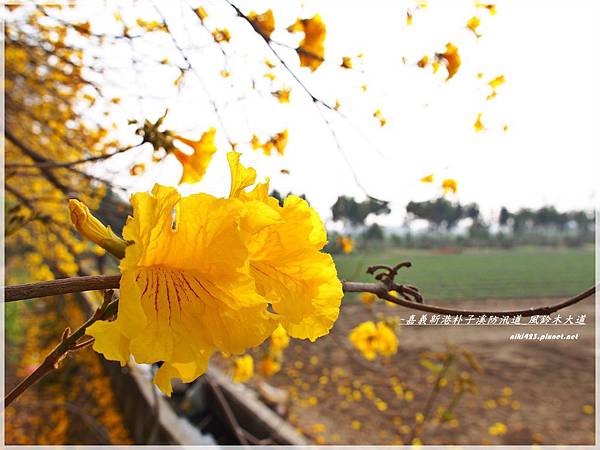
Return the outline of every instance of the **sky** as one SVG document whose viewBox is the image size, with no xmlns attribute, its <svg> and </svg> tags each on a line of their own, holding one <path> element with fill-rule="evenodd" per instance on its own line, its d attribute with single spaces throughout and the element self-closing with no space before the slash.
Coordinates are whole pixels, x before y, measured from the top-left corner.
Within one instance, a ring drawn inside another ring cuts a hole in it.
<svg viewBox="0 0 600 450">
<path fill-rule="evenodd" d="M 339 98 L 343 115 L 316 107 L 295 80 L 281 66 L 273 71 L 277 77 L 273 83 L 265 78 L 264 57 L 276 61 L 271 52 L 223 0 L 201 2 L 208 12 L 207 28 L 228 27 L 233 37 L 222 53 L 183 2 L 139 2 L 135 10 L 122 10 L 125 18 L 157 19 L 157 9 L 167 18 L 176 38 L 195 68 L 177 88 L 173 83 L 179 72 L 171 67 L 146 66 L 149 61 L 167 57 L 175 63 L 181 60 L 168 38 L 158 35 L 103 55 L 112 65 L 124 68 L 106 88 L 123 98 L 117 118 L 144 117 L 154 120 L 170 107 L 165 126 L 193 139 L 212 126 L 217 127 L 218 150 L 203 182 L 179 187 L 184 194 L 203 191 L 222 196 L 229 191 L 225 131 L 240 145 L 244 162 L 256 168 L 260 177 L 270 177 L 272 187 L 282 192 L 303 193 L 326 221 L 330 215 L 330 208 L 340 194 L 363 199 L 368 195 L 391 201 L 392 214 L 376 221 L 385 225 L 400 225 L 407 202 L 430 200 L 440 195 L 443 178 L 455 178 L 459 191 L 447 198 L 465 203 L 477 202 L 484 216 L 496 215 L 502 205 L 512 209 L 553 204 L 560 210 L 595 207 L 596 203 L 598 134 L 595 128 L 599 102 L 598 31 L 594 31 L 598 8 L 593 1 L 497 1 L 497 14 L 493 15 L 469 1 L 431 1 L 421 10 L 414 1 L 354 1 L 342 0 L 291 2 L 264 1 L 236 2 L 245 11 L 273 8 L 277 27 L 271 38 L 286 45 L 275 47 L 295 74 L 316 97 L 332 105 Z M 113 179 L 133 192 L 150 189 L 155 182 L 176 186 L 182 169 L 172 156 L 153 166 L 150 148 L 143 147 L 92 168 L 95 174 Z M 300 66 L 294 48 L 302 36 L 284 31 L 298 17 L 310 17 L 318 11 L 327 27 L 325 63 L 314 73 Z M 444 51 L 447 41 L 457 46 L 463 63 L 454 77 L 447 82 L 444 68 L 436 74 L 415 65 L 422 56 Z M 284 156 L 264 156 L 247 145 L 253 133 L 263 138 L 287 128 L 290 137 Z M 111 26 L 112 19 L 86 6 L 95 30 Z M 291 87 L 291 103 L 281 105 L 268 92 L 281 87 Z M 486 100 L 492 89 L 486 83 L 500 74 L 507 78 L 494 99 Z M 133 179 L 127 169 L 135 162 L 147 163 L 148 173 Z M 480 39 L 464 26 L 473 15 L 481 17 Z M 356 68 L 348 71 L 338 66 L 342 56 L 352 56 Z M 382 128 L 372 113 L 379 108 L 388 122 Z M 479 112 L 486 130 L 476 133 L 473 126 Z M 116 131 L 127 143 L 131 138 L 131 128 Z M 434 184 L 419 183 L 421 177 L 434 173 Z M 413 25 L 406 25 L 406 10 L 413 10 Z M 207 98 L 212 98 L 220 111 L 219 119 Z M 224 67 L 232 74 L 227 80 L 219 75 Z M 142 60 L 132 70 L 131 55 Z"/>
</svg>

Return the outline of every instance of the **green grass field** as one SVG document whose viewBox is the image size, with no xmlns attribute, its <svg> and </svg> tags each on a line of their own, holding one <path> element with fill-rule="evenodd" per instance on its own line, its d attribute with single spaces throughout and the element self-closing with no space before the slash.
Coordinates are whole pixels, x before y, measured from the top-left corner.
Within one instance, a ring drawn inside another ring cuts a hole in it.
<svg viewBox="0 0 600 450">
<path fill-rule="evenodd" d="M 572 249 L 522 248 L 511 250 L 466 250 L 458 254 L 444 254 L 428 251 L 390 249 L 345 255 L 335 255 L 335 261 L 341 279 L 357 281 L 372 281 L 371 277 L 365 273 L 366 268 L 373 264 L 392 264 L 407 260 L 413 263 L 413 268 L 402 269 L 397 281 L 418 286 L 426 299 L 522 298 L 570 296 L 594 284 L 595 276 L 594 250 L 590 248 L 584 249 Z"/>
</svg>

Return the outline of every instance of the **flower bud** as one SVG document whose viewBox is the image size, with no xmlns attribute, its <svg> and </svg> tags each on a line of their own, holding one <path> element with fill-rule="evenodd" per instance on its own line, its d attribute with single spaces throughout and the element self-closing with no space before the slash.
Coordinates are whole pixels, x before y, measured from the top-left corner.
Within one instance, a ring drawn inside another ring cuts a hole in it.
<svg viewBox="0 0 600 450">
<path fill-rule="evenodd" d="M 125 250 L 127 242 L 115 234 L 110 227 L 105 225 L 91 213 L 88 207 L 77 199 L 69 199 L 69 208 L 72 222 L 80 234 L 87 239 L 93 242 L 120 259 L 125 256 Z"/>
</svg>

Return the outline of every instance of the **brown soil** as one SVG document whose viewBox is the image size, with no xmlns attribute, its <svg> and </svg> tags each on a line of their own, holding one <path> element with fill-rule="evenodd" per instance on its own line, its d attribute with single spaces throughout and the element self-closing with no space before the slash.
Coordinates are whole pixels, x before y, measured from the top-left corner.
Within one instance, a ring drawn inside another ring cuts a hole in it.
<svg viewBox="0 0 600 450">
<path fill-rule="evenodd" d="M 393 315 L 406 319 L 414 312 L 379 304 L 370 309 L 362 305 L 348 304 L 343 307 L 341 316 L 330 335 L 312 344 L 294 340 L 286 351 L 284 368 L 268 382 L 292 392 L 289 420 L 310 439 L 319 444 L 408 444 L 417 413 L 422 412 L 433 387 L 433 375 L 419 363 L 421 353 L 427 351 L 445 351 L 445 341 L 464 347 L 476 356 L 484 370 L 482 374 L 474 374 L 479 394 L 466 394 L 455 410 L 456 421 L 435 422 L 435 408 L 448 403 L 451 393 L 451 383 L 441 391 L 421 436 L 423 444 L 514 444 L 590 445 L 594 443 L 594 416 L 585 405 L 594 406 L 595 371 L 594 354 L 594 299 L 588 299 L 560 313 L 562 317 L 586 314 L 586 325 L 579 326 L 402 326 L 399 332 L 400 347 L 397 354 L 387 359 L 368 362 L 349 346 L 347 338 L 349 331 L 360 322 Z M 454 307 L 490 309 L 511 309 L 554 303 L 552 299 L 504 300 L 448 301 Z M 512 333 L 579 333 L 578 339 L 557 341 L 509 340 Z M 412 402 L 396 394 L 391 386 L 393 376 L 400 380 L 405 393 L 408 389 L 415 394 Z M 506 432 L 494 436 L 488 428 L 496 423 L 506 424 Z M 340 391 L 345 386 L 360 392 L 360 400 Z M 374 391 L 370 400 L 364 395 L 369 385 Z M 381 399 L 387 407 L 381 407 Z"/>
</svg>

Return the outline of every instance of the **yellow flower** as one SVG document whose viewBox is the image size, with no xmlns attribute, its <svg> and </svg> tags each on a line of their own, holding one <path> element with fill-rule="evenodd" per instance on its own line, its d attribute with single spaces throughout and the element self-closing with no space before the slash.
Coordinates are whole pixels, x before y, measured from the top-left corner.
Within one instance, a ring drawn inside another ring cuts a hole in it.
<svg viewBox="0 0 600 450">
<path fill-rule="evenodd" d="M 208 18 L 208 14 L 204 8 L 205 7 L 201 6 L 197 8 L 194 11 L 197 16 L 202 23 Z"/>
<path fill-rule="evenodd" d="M 353 67 L 353 63 L 351 57 L 345 56 L 342 58 L 342 62 L 340 66 L 343 68 L 350 69 Z"/>
<path fill-rule="evenodd" d="M 473 16 L 467 23 L 466 27 L 474 33 L 477 38 L 481 37 L 477 29 L 480 25 L 480 18 L 476 16 Z"/>
<path fill-rule="evenodd" d="M 476 122 L 473 125 L 476 132 L 480 132 L 484 130 L 485 130 L 485 126 L 483 124 L 481 120 L 482 116 L 482 113 L 478 113 Z"/>
<path fill-rule="evenodd" d="M 315 339 L 329 332 L 339 313 L 342 291 L 331 256 L 320 252 L 327 238 L 324 227 L 315 211 L 302 199 L 290 195 L 281 207 L 276 199 L 268 196 L 268 183 L 257 185 L 252 192 L 244 192 L 245 188 L 255 183 L 255 170 L 239 164 L 239 153 L 231 152 L 228 156 L 232 174 L 230 198 L 221 199 L 205 194 L 195 194 L 182 199 L 175 189 L 156 185 L 151 193 L 138 193 L 132 196 L 133 216 L 129 218 L 124 229 L 124 238 L 132 243 L 127 248 L 120 267 L 122 273 L 118 317 L 114 322 L 99 321 L 88 328 L 87 333 L 95 338 L 94 349 L 109 359 L 126 363 L 132 354 L 138 363 L 164 362 L 154 378 L 161 391 L 171 395 L 171 378 L 179 378 L 184 382 L 191 382 L 205 372 L 210 356 L 216 351 L 229 354 L 240 354 L 264 341 L 280 323 L 291 337 Z"/>
<path fill-rule="evenodd" d="M 490 100 L 496 97 L 497 94 L 496 89 L 500 86 L 506 82 L 504 75 L 499 75 L 493 79 L 488 82 L 488 85 L 492 88 L 492 92 L 488 95 L 486 99 Z"/>
<path fill-rule="evenodd" d="M 417 66 L 420 68 L 425 68 L 429 63 L 429 57 L 426 55 L 425 55 L 417 62 Z"/>
<path fill-rule="evenodd" d="M 307 19 L 299 19 L 292 25 L 287 28 L 288 32 L 303 32 L 305 36 L 303 40 L 301 41 L 297 50 L 300 60 L 301 67 L 308 67 L 311 71 L 315 71 L 323 62 L 325 53 L 324 44 L 326 36 L 326 28 L 318 13 L 314 17 Z"/>
<path fill-rule="evenodd" d="M 375 323 L 371 321 L 362 323 L 352 330 L 349 339 L 355 348 L 360 351 L 367 360 L 373 360 L 377 357 L 376 342 L 377 329 Z"/>
<path fill-rule="evenodd" d="M 156 185 L 151 194 L 139 193 L 132 196 L 133 216 L 129 218 L 124 229 L 124 237 L 131 241 L 121 262 L 120 300 L 117 320 L 110 322 L 98 321 L 86 331 L 95 338 L 94 349 L 109 359 L 126 363 L 132 354 L 138 363 L 152 363 L 164 361 L 155 378 L 155 382 L 164 393 L 171 395 L 170 378 L 178 378 L 189 383 L 205 372 L 210 355 L 215 351 L 238 354 L 264 341 L 277 326 L 273 315 L 267 312 L 267 300 L 256 292 L 248 267 L 247 234 L 239 230 L 243 213 L 245 222 L 266 225 L 270 221 L 264 218 L 250 219 L 251 213 L 243 209 L 241 202 L 229 199 L 220 199 L 204 194 L 196 194 L 182 199 L 175 189 Z"/>
<path fill-rule="evenodd" d="M 380 109 L 378 109 L 373 113 L 373 117 L 377 118 L 379 120 L 381 128 L 382 127 L 387 123 L 387 120 L 384 118 Z"/>
<path fill-rule="evenodd" d="M 270 348 L 272 351 L 279 352 L 283 350 L 289 346 L 289 338 L 283 326 L 279 325 L 273 332 L 271 336 L 270 343 Z"/>
<path fill-rule="evenodd" d="M 506 434 L 507 430 L 507 426 L 504 423 L 498 422 L 488 428 L 488 431 L 490 435 L 494 436 L 498 436 Z"/>
<path fill-rule="evenodd" d="M 488 10 L 491 16 L 495 15 L 497 11 L 496 9 L 496 5 L 494 4 L 487 4 L 479 2 L 478 2 L 474 5 L 478 8 L 483 8 Z"/>
<path fill-rule="evenodd" d="M 352 252 L 353 250 L 354 243 L 353 239 L 347 236 L 343 236 L 338 239 L 338 242 L 343 252 L 343 253 L 348 254 Z"/>
<path fill-rule="evenodd" d="M 231 35 L 228 29 L 224 28 L 225 29 L 215 29 L 212 33 L 213 39 L 214 37 L 215 42 L 220 43 L 226 41 L 224 42 L 229 42 L 231 38 Z"/>
<path fill-rule="evenodd" d="M 364 292 L 360 294 L 360 299 L 363 304 L 369 305 L 373 303 L 378 298 L 375 294 L 367 292 Z"/>
<path fill-rule="evenodd" d="M 259 365 L 259 371 L 262 375 L 266 377 L 270 377 L 277 373 L 281 370 L 281 364 L 270 356 L 266 356 L 266 357 L 262 359 Z"/>
<path fill-rule="evenodd" d="M 248 14 L 248 18 L 261 35 L 268 39 L 269 39 L 272 33 L 275 29 L 275 22 L 272 10 L 270 9 L 261 14 L 256 15 L 258 14 L 253 11 Z"/>
<path fill-rule="evenodd" d="M 82 236 L 98 245 L 108 251 L 116 257 L 121 258 L 124 256 L 127 243 L 113 232 L 110 226 L 105 225 L 91 213 L 88 207 L 81 202 L 75 199 L 69 199 L 69 206 L 71 221 Z"/>
<path fill-rule="evenodd" d="M 278 99 L 280 103 L 289 103 L 290 91 L 291 91 L 288 87 L 287 89 L 283 89 L 272 92 L 272 95 Z"/>
<path fill-rule="evenodd" d="M 394 355 L 397 351 L 398 345 L 398 341 L 397 337 L 392 328 L 383 322 L 379 322 L 377 325 L 378 333 L 378 350 L 381 355 L 386 356 Z"/>
<path fill-rule="evenodd" d="M 451 192 L 456 193 L 457 191 L 457 181 L 449 178 L 450 179 L 444 179 L 442 183 L 442 188 L 445 194 L 446 193 Z"/>
<path fill-rule="evenodd" d="M 446 43 L 446 51 L 437 55 L 438 60 L 442 60 L 445 62 L 448 73 L 446 80 L 447 81 L 455 75 L 459 68 L 461 64 L 461 60 L 460 56 L 458 52 L 458 48 L 451 43 Z"/>
<path fill-rule="evenodd" d="M 183 167 L 183 172 L 179 184 L 188 183 L 192 184 L 201 181 L 205 174 L 214 154 L 217 150 L 214 141 L 216 130 L 212 128 L 202 134 L 200 141 L 193 141 L 177 136 L 175 138 L 193 149 L 193 153 L 189 155 L 177 149 L 174 149 L 174 154 Z"/>
<path fill-rule="evenodd" d="M 430 174 L 420 179 L 421 182 L 426 183 L 433 183 L 434 179 L 434 175 L 432 174 Z"/>
<path fill-rule="evenodd" d="M 253 358 L 249 355 L 244 355 L 244 356 L 236 358 L 233 363 L 234 364 L 233 371 L 233 381 L 237 383 L 243 383 L 249 380 L 253 377 L 254 373 L 254 363 Z"/>
<path fill-rule="evenodd" d="M 397 353 L 398 341 L 396 336 L 392 329 L 383 322 L 375 323 L 371 321 L 367 321 L 362 323 L 353 329 L 349 337 L 350 341 L 356 349 L 360 351 L 367 360 L 374 360 L 379 353 L 384 356 L 388 356 Z"/>
<path fill-rule="evenodd" d="M 306 201 L 296 196 L 291 195 L 286 198 L 282 207 L 277 199 L 268 196 L 269 182 L 256 185 L 250 193 L 244 189 L 254 184 L 256 175 L 254 169 L 244 167 L 240 162 L 240 153 L 230 152 L 228 158 L 232 174 L 230 197 L 242 199 L 247 206 L 248 211 L 260 211 L 267 217 L 278 217 L 280 222 L 261 229 L 249 245 L 250 270 L 255 280 L 258 291 L 268 299 L 286 331 L 291 337 L 314 340 L 328 333 L 338 316 L 343 292 L 332 257 L 320 251 L 326 243 L 326 231 L 316 211 L 310 207 Z"/>
</svg>

